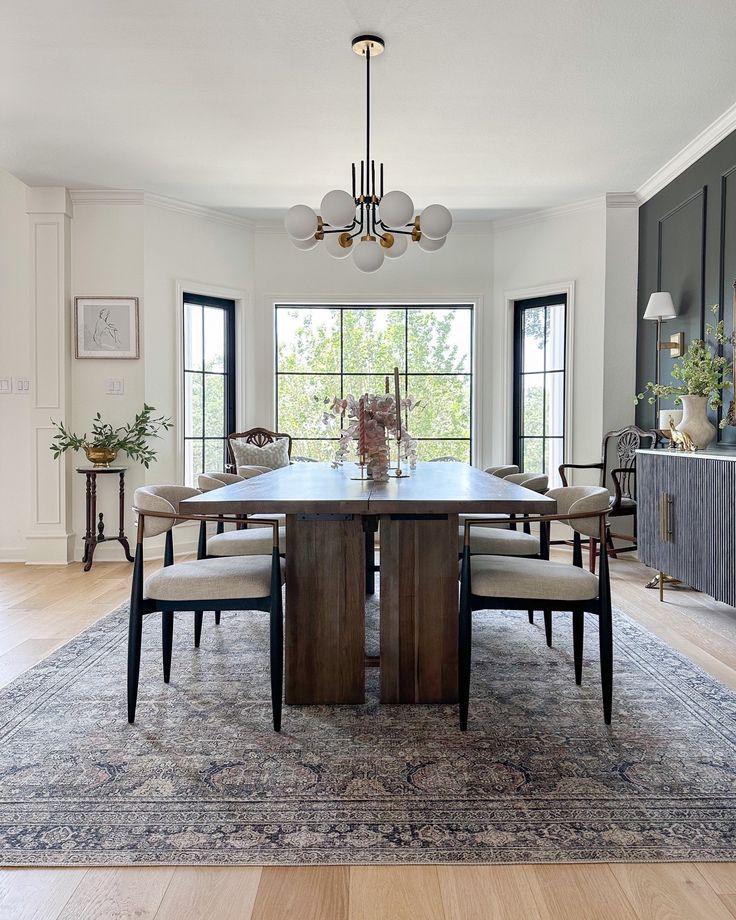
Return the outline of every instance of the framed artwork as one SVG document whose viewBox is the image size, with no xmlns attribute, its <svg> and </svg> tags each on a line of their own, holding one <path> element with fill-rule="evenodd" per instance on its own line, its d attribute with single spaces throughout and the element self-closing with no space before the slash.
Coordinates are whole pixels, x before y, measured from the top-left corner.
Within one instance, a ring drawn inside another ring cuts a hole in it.
<svg viewBox="0 0 736 920">
<path fill-rule="evenodd" d="M 75 357 L 80 358 L 92 358 L 139 359 L 138 320 L 138 297 L 75 297 Z"/>
</svg>

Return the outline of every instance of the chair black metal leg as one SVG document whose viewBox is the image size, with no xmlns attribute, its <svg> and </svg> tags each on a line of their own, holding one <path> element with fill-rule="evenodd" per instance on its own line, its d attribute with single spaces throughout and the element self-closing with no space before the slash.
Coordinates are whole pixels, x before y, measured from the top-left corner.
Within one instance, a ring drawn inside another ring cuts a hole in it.
<svg viewBox="0 0 736 920">
<path fill-rule="evenodd" d="M 196 611 L 194 617 L 194 644 L 196 648 L 200 647 L 201 636 L 203 620 L 203 611 Z"/>
<path fill-rule="evenodd" d="M 365 548 L 365 585 L 366 595 L 375 595 L 375 532 L 372 530 L 366 530 L 364 534 Z"/>
<path fill-rule="evenodd" d="M 608 558 L 607 553 L 603 551 L 600 558 L 599 579 L 599 639 L 602 693 L 605 724 L 609 725 L 611 721 L 612 708 L 613 654 L 612 618 Z"/>
<path fill-rule="evenodd" d="M 221 619 L 221 613 L 218 609 L 218 611 L 215 611 L 215 623 L 216 625 L 220 625 Z"/>
<path fill-rule="evenodd" d="M 529 608 L 528 613 L 528 619 L 529 623 L 533 625 L 534 623 L 534 610 Z"/>
<path fill-rule="evenodd" d="M 543 613 L 544 615 L 545 630 L 546 642 L 548 647 L 552 647 L 552 611 L 549 609 L 544 609 Z"/>
<path fill-rule="evenodd" d="M 142 640 L 142 624 L 143 618 L 137 609 L 137 605 L 131 604 L 129 623 L 128 652 L 127 681 L 127 695 L 128 721 L 132 724 L 135 718 L 139 677 Z"/>
<path fill-rule="evenodd" d="M 173 611 L 164 611 L 162 614 L 162 639 L 163 661 L 163 674 L 165 683 L 169 683 L 171 666 L 173 639 L 174 615 Z"/>
<path fill-rule="evenodd" d="M 577 609 L 572 612 L 573 628 L 573 639 L 575 679 L 577 685 L 581 685 L 582 677 L 583 652 L 584 642 L 584 613 L 582 609 Z"/>
</svg>

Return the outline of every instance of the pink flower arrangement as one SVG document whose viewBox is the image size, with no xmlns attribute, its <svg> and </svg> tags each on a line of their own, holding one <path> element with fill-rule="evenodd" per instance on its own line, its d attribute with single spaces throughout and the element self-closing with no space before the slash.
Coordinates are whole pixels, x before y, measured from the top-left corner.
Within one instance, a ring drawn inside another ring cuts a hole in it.
<svg viewBox="0 0 736 920">
<path fill-rule="evenodd" d="M 333 466 L 337 467 L 346 460 L 354 441 L 358 442 L 358 461 L 366 463 L 369 473 L 375 481 L 385 481 L 388 477 L 390 462 L 388 432 L 396 433 L 397 423 L 395 398 L 392 394 L 373 395 L 365 394 L 357 399 L 351 394 L 343 398 L 334 397 L 323 417 L 326 425 L 336 416 L 342 416 L 344 423 Z M 402 456 L 408 460 L 411 468 L 415 468 L 417 441 L 413 439 L 403 423 L 406 416 L 419 403 L 408 395 L 401 400 L 402 415 L 401 436 Z"/>
</svg>

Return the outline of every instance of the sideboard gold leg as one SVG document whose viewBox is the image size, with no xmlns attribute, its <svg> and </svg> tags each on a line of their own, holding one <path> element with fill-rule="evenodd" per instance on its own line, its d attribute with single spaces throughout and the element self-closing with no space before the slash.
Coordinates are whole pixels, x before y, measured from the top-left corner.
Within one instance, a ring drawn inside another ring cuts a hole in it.
<svg viewBox="0 0 736 920">
<path fill-rule="evenodd" d="M 659 573 L 659 599 L 662 603 L 664 599 L 664 574 L 661 570 Z"/>
</svg>

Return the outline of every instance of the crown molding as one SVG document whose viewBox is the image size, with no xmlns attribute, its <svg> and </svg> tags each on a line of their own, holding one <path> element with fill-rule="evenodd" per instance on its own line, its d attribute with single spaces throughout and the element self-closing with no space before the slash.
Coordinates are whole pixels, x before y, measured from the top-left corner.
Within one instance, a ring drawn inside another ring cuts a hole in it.
<svg viewBox="0 0 736 920">
<path fill-rule="evenodd" d="M 610 192 L 605 195 L 606 208 L 638 208 L 641 202 L 636 192 Z"/>
<path fill-rule="evenodd" d="M 112 204 L 125 205 L 147 205 L 186 214 L 245 229 L 253 229 L 253 222 L 246 218 L 215 208 L 195 204 L 140 190 L 100 189 L 70 189 L 69 194 L 74 205 L 108 205 Z"/>
<path fill-rule="evenodd" d="M 500 232 L 553 219 L 562 216 L 597 209 L 603 209 L 606 205 L 606 196 L 601 195 L 567 204 L 528 212 L 515 216 L 500 218 L 492 222 L 493 224 L 494 232 Z"/>
<path fill-rule="evenodd" d="M 254 229 L 253 221 L 245 217 L 229 213 L 220 209 L 195 204 L 152 193 L 146 192 L 144 196 L 145 203 L 160 208 L 190 215 L 250 230 Z"/>
<path fill-rule="evenodd" d="M 736 104 L 734 104 L 700 133 L 673 157 L 643 183 L 637 190 L 637 195 L 641 204 L 650 199 L 679 175 L 722 140 L 736 128 Z"/>
</svg>

